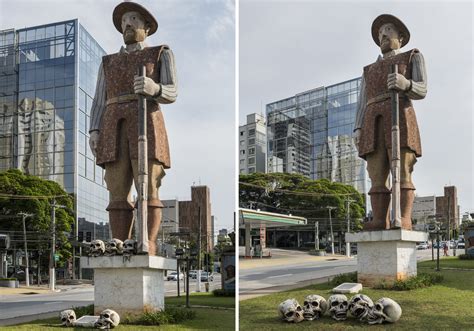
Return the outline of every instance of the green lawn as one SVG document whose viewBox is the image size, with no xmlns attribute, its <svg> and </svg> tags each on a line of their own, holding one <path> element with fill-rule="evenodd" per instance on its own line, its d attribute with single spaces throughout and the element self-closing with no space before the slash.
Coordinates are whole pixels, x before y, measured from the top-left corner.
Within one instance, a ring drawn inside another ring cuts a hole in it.
<svg viewBox="0 0 474 331">
<path fill-rule="evenodd" d="M 451 257 L 441 257 L 440 255 L 440 268 L 455 268 L 470 269 L 474 269 L 474 260 L 461 260 L 457 257 L 449 256 Z M 424 261 L 419 263 L 418 266 L 421 270 L 425 271 L 425 268 L 429 268 L 433 269 L 436 268 L 436 251 L 435 253 L 435 261 Z"/>
<path fill-rule="evenodd" d="M 231 309 L 221 310 L 223 309 L 201 308 L 190 308 L 196 312 L 196 318 L 174 325 L 167 325 L 159 326 L 159 330 L 235 330 L 235 310 Z M 234 308 L 235 298 L 231 297 L 215 297 L 211 294 L 207 293 L 191 294 L 190 301 L 190 305 L 200 305 L 214 307 Z M 66 329 L 60 326 L 59 318 L 41 320 L 24 324 L 1 328 L 1 330 L 53 330 Z M 158 326 L 127 325 L 121 324 L 113 330 L 156 330 Z M 165 305 L 172 306 L 180 305 L 185 303 L 185 297 L 177 298 L 176 296 L 175 297 L 165 298 Z M 85 328 L 76 328 L 76 330 L 88 330 Z"/>
<path fill-rule="evenodd" d="M 362 291 L 375 301 L 382 297 L 390 297 L 399 303 L 403 311 L 401 319 L 396 323 L 371 326 L 370 330 L 383 330 L 387 329 L 406 330 L 474 330 L 474 271 L 441 270 L 444 279 L 442 283 L 426 288 L 410 291 L 403 291 L 375 290 L 367 288 Z M 338 322 L 333 320 L 328 316 L 324 316 L 320 321 L 304 321 L 296 325 L 284 323 L 279 319 L 277 308 L 279 303 L 289 298 L 296 298 L 301 305 L 305 297 L 310 294 L 318 294 L 323 296 L 327 299 L 331 294 L 331 287 L 326 284 L 320 284 L 252 299 L 240 301 L 240 330 L 311 329 L 338 330 L 366 330 L 370 327 L 351 317 L 346 321 Z M 473 260 L 461 260 L 458 265 L 463 268 L 472 264 Z M 426 268 L 422 272 L 437 272 Z"/>
</svg>

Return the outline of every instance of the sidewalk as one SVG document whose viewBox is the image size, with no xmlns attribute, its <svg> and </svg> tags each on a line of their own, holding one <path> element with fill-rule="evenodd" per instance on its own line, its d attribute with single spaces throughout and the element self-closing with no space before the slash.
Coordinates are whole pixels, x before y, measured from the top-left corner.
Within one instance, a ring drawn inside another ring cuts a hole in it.
<svg viewBox="0 0 474 331">
<path fill-rule="evenodd" d="M 56 285 L 56 292 L 51 292 L 47 284 L 39 286 L 31 286 L 27 287 L 20 284 L 19 288 L 0 287 L 0 296 L 28 295 L 39 294 L 44 294 L 62 292 L 69 291 L 74 289 L 91 287 L 94 285 L 86 284 L 64 285 Z"/>
</svg>

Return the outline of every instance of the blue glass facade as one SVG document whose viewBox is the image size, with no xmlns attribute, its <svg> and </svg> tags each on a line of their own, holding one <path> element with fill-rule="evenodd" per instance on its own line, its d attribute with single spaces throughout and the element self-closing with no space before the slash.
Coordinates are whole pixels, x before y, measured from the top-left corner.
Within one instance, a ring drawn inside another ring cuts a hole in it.
<svg viewBox="0 0 474 331">
<path fill-rule="evenodd" d="M 267 118 L 268 153 L 267 159 L 269 172 L 280 172 L 299 173 L 314 179 L 326 178 L 336 182 L 340 182 L 354 186 L 360 193 L 367 193 L 368 179 L 365 168 L 365 162 L 359 158 L 353 139 L 353 131 L 359 90 L 361 79 L 357 78 L 345 82 L 304 92 L 292 97 L 269 104 L 266 106 Z"/>
<path fill-rule="evenodd" d="M 108 195 L 103 178 L 103 170 L 97 167 L 88 145 L 88 126 L 91 105 L 101 58 L 106 53 L 76 20 L 68 21 L 21 29 L 0 31 L 0 171 L 15 167 L 27 173 L 58 182 L 70 193 L 74 193 L 76 197 L 76 217 L 84 221 L 96 223 L 106 222 L 108 218 L 105 209 L 107 205 Z"/>
</svg>

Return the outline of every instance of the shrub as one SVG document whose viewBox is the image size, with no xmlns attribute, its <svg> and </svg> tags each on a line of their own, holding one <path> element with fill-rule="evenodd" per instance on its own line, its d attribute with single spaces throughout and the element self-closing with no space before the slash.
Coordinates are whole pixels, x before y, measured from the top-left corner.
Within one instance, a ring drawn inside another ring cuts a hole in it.
<svg viewBox="0 0 474 331">
<path fill-rule="evenodd" d="M 422 273 L 416 276 L 412 277 L 405 280 L 399 280 L 392 284 L 386 284 L 384 281 L 375 287 L 377 289 L 384 289 L 389 290 L 404 291 L 427 287 L 434 285 L 434 284 L 442 282 L 443 276 L 439 274 L 430 274 Z"/>
<path fill-rule="evenodd" d="M 149 325 L 153 325 L 176 324 L 188 320 L 193 319 L 197 316 L 195 311 L 183 308 L 168 308 L 164 311 L 152 312 L 147 312 L 137 317 L 125 317 L 123 323 L 124 324 Z"/>
<path fill-rule="evenodd" d="M 464 260 L 474 260 L 474 255 L 462 254 L 460 256 L 459 254 L 459 259 Z"/>
<path fill-rule="evenodd" d="M 79 318 L 86 315 L 94 315 L 94 305 L 87 305 L 89 306 L 78 307 L 74 307 L 70 308 L 76 313 L 77 318 Z"/>
<path fill-rule="evenodd" d="M 337 286 L 343 283 L 357 283 L 357 272 L 353 272 L 351 273 L 341 274 L 337 275 L 331 280 L 329 284 L 332 286 Z"/>
<path fill-rule="evenodd" d="M 213 295 L 219 297 L 235 297 L 235 291 L 231 291 L 220 289 L 216 289 L 212 291 Z"/>
</svg>

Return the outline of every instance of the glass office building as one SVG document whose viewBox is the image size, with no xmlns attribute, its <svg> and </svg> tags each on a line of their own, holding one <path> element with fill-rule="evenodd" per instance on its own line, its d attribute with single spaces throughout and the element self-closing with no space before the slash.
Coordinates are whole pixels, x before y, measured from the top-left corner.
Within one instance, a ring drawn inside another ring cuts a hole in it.
<svg viewBox="0 0 474 331">
<path fill-rule="evenodd" d="M 367 193 L 369 188 L 365 161 L 358 157 L 357 149 L 354 143 L 353 134 L 358 96 L 361 79 L 357 78 L 330 86 L 318 88 L 298 94 L 292 97 L 271 103 L 266 106 L 268 147 L 267 160 L 268 172 L 275 172 L 298 173 L 313 179 L 327 178 L 332 181 L 353 185 L 360 193 Z"/>
<path fill-rule="evenodd" d="M 76 216 L 79 224 L 107 222 L 108 216 L 105 210 L 108 203 L 108 195 L 103 178 L 103 169 L 95 165 L 95 161 L 88 144 L 88 125 L 99 65 L 105 52 L 77 20 L 72 20 L 16 30 L 12 29 L 0 31 L 0 171 L 10 168 L 17 168 L 29 174 L 56 181 L 76 197 Z M 83 233 L 84 238 L 89 236 Z"/>
</svg>

